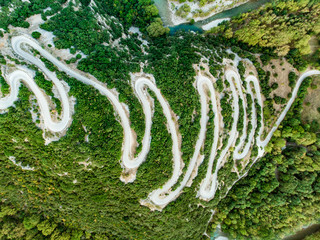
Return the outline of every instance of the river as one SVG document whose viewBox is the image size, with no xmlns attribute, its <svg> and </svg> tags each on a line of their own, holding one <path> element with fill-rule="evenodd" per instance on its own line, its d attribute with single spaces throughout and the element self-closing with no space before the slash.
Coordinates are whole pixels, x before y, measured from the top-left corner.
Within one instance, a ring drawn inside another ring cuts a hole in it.
<svg viewBox="0 0 320 240">
<path fill-rule="evenodd" d="M 286 237 L 281 240 L 302 240 L 316 232 L 320 231 L 320 224 L 313 224 L 309 226 L 304 228 L 303 228 L 292 235 Z M 219 224 L 214 233 L 213 235 L 212 233 L 210 240 L 228 240 L 227 234 L 222 232 L 220 224 Z"/>
<path fill-rule="evenodd" d="M 156 5 L 159 10 L 159 13 L 163 22 L 166 27 L 167 25 L 170 29 L 170 34 L 173 34 L 177 31 L 182 29 L 187 30 L 195 31 L 199 32 L 203 32 L 202 28 L 201 27 L 206 24 L 212 21 L 225 18 L 230 18 L 237 15 L 241 13 L 247 12 L 254 9 L 258 8 L 264 4 L 268 2 L 270 2 L 270 0 L 251 0 L 248 2 L 231 9 L 223 11 L 205 19 L 197 22 L 192 25 L 185 23 L 179 25 L 173 26 L 173 24 L 171 20 L 171 11 L 169 8 L 168 0 L 154 0 L 155 5 Z"/>
<path fill-rule="evenodd" d="M 295 234 L 284 238 L 283 240 L 299 240 L 303 239 L 308 236 L 312 234 L 318 232 L 316 231 L 320 231 L 320 224 L 313 224 L 295 233 Z"/>
</svg>

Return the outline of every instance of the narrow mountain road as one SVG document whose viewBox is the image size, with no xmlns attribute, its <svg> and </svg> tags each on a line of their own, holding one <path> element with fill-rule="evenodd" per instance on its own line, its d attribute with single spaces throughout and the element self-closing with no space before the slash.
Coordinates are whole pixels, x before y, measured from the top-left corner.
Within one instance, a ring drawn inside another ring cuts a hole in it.
<svg viewBox="0 0 320 240">
<path fill-rule="evenodd" d="M 142 149 L 138 156 L 134 157 L 135 150 L 137 146 L 136 137 L 131 125 L 127 106 L 119 101 L 118 95 L 114 89 L 110 89 L 104 84 L 92 78 L 86 77 L 81 73 L 68 67 L 45 50 L 38 43 L 26 36 L 17 36 L 12 38 L 12 48 L 17 55 L 35 65 L 51 80 L 56 87 L 62 103 L 62 116 L 60 121 L 53 120 L 50 111 L 48 100 L 44 93 L 37 85 L 28 72 L 20 69 L 13 72 L 6 77 L 11 90 L 10 94 L 0 100 L 0 109 L 6 109 L 14 104 L 17 99 L 21 80 L 25 83 L 35 95 L 40 108 L 40 112 L 45 128 L 54 133 L 66 131 L 72 120 L 68 94 L 62 82 L 57 78 L 55 73 L 49 71 L 41 60 L 29 53 L 27 49 L 31 47 L 39 52 L 41 56 L 53 63 L 59 70 L 85 84 L 92 86 L 109 99 L 119 117 L 123 130 L 124 136 L 121 161 L 123 172 L 121 180 L 127 183 L 135 180 L 137 168 L 145 161 L 150 149 L 152 120 L 154 107 L 153 100 L 149 94 L 148 89 L 154 93 L 162 108 L 172 140 L 173 166 L 173 172 L 171 177 L 162 187 L 151 192 L 146 200 L 141 200 L 142 204 L 160 210 L 180 195 L 185 187 L 190 185 L 197 174 L 198 167 L 207 167 L 206 175 L 200 185 L 198 195 L 202 199 L 208 201 L 214 198 L 219 185 L 218 173 L 227 157 L 231 157 L 235 160 L 244 159 L 248 154 L 255 143 L 259 149 L 258 155 L 250 165 L 250 168 L 264 153 L 264 148 L 288 112 L 296 97 L 301 84 L 307 77 L 320 74 L 320 71 L 314 70 L 303 73 L 298 80 L 286 107 L 265 139 L 261 139 L 263 131 L 263 122 L 262 109 L 259 111 L 261 116 L 261 127 L 256 138 L 254 136 L 258 125 L 257 121 L 258 117 L 255 101 L 263 108 L 263 105 L 258 78 L 251 75 L 246 78 L 246 89 L 242 85 L 241 79 L 237 71 L 228 68 L 225 73 L 225 79 L 229 83 L 232 96 L 233 122 L 228 134 L 228 139 L 225 145 L 221 147 L 220 140 L 221 134 L 220 129 L 223 119 L 219 110 L 219 99 L 214 88 L 215 79 L 210 79 L 199 72 L 196 78 L 196 87 L 200 97 L 201 109 L 200 128 L 193 155 L 189 162 L 188 166 L 184 166 L 181 149 L 181 138 L 178 121 L 169 104 L 157 87 L 154 78 L 150 75 L 140 73 L 131 75 L 132 85 L 136 95 L 143 107 L 145 118 L 145 130 L 142 142 Z M 201 152 L 205 142 L 210 106 L 214 114 L 214 130 L 213 141 L 207 166 L 200 166 L 204 158 Z M 254 102 L 248 107 L 246 99 L 243 94 L 246 90 Z M 239 120 L 239 102 L 241 98 L 244 116 Z M 237 130 L 237 121 L 243 121 L 244 127 L 240 134 Z M 251 108 L 251 119 L 247 119 L 247 108 Z M 247 135 L 247 125 L 250 120 L 252 127 Z M 249 170 L 237 179 L 234 184 L 247 174 Z M 239 134 L 241 135 L 239 143 L 235 144 Z M 216 152 L 221 151 L 218 157 Z M 186 167 L 185 173 L 181 170 Z"/>
</svg>

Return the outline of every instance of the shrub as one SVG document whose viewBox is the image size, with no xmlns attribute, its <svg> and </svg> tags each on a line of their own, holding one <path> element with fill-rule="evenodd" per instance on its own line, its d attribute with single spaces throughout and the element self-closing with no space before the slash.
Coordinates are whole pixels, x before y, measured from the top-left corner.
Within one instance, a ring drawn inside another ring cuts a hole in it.
<svg viewBox="0 0 320 240">
<path fill-rule="evenodd" d="M 33 38 L 38 39 L 40 38 L 41 34 L 40 32 L 34 31 L 36 32 L 32 32 L 32 34 L 31 34 Z"/>
</svg>

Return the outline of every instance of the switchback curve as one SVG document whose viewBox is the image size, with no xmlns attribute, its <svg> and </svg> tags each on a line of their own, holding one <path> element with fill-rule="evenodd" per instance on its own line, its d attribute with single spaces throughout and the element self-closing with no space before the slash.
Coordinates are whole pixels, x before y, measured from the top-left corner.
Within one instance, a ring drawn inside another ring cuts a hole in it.
<svg viewBox="0 0 320 240">
<path fill-rule="evenodd" d="M 263 107 L 258 79 L 254 76 L 249 76 L 245 79 L 247 86 L 246 90 L 242 86 L 240 77 L 236 70 L 229 69 L 225 71 L 225 79 L 229 83 L 232 94 L 233 121 L 226 146 L 222 146 L 219 140 L 221 136 L 221 123 L 223 119 L 219 110 L 219 100 L 214 87 L 215 80 L 199 74 L 196 79 L 196 87 L 200 96 L 201 109 L 200 130 L 193 155 L 180 183 L 178 183 L 178 179 L 183 173 L 184 164 L 182 159 L 180 137 L 177 119 L 170 106 L 157 87 L 154 79 L 151 75 L 132 74 L 132 81 L 135 93 L 143 107 L 145 118 L 145 130 L 142 142 L 142 151 L 134 158 L 134 150 L 137 145 L 134 132 L 130 124 L 129 114 L 125 105 L 119 101 L 116 90 L 108 89 L 106 85 L 92 78 L 88 78 L 66 66 L 28 37 L 24 36 L 15 36 L 11 41 L 14 52 L 22 58 L 37 66 L 54 84 L 57 88 L 63 105 L 61 121 L 54 121 L 51 117 L 48 103 L 44 94 L 32 79 L 31 74 L 18 69 L 6 77 L 11 89 L 10 94 L 0 100 L 0 109 L 5 109 L 12 106 L 18 95 L 20 81 L 25 82 L 34 93 L 38 101 L 45 127 L 52 132 L 61 132 L 66 130 L 72 120 L 69 102 L 67 93 L 63 86 L 54 73 L 50 72 L 40 60 L 28 52 L 27 46 L 34 48 L 44 57 L 51 62 L 60 70 L 65 72 L 70 76 L 98 90 L 109 99 L 119 117 L 124 133 L 121 162 L 125 173 L 130 173 L 129 176 L 120 178 L 126 182 L 134 181 L 137 169 L 145 160 L 150 149 L 153 103 L 147 89 L 154 93 L 162 108 L 168 124 L 168 128 L 173 142 L 172 150 L 173 156 L 173 174 L 164 186 L 151 192 L 146 200 L 141 203 L 156 209 L 161 209 L 180 195 L 185 187 L 191 182 L 203 160 L 200 149 L 204 146 L 210 104 L 214 113 L 214 135 L 206 175 L 199 188 L 198 196 L 202 199 L 208 201 L 214 197 L 219 184 L 218 179 L 218 172 L 225 160 L 231 153 L 230 149 L 234 148 L 232 159 L 241 159 L 248 155 L 252 146 L 256 144 L 259 149 L 259 153 L 250 167 L 263 155 L 265 147 L 287 113 L 295 99 L 299 88 L 304 79 L 313 75 L 320 74 L 320 71 L 314 70 L 303 73 L 300 77 L 293 91 L 290 100 L 266 138 L 262 141 L 263 119 L 261 115 L 260 129 L 256 138 L 253 138 L 258 124 L 257 119 L 256 103 L 262 108 Z M 247 122 L 245 105 L 247 105 L 242 91 L 246 91 L 254 100 L 251 106 L 252 110 L 252 128 L 248 137 L 246 133 L 246 127 L 243 129 L 239 144 L 235 145 L 238 135 L 237 122 L 242 120 Z M 239 120 L 239 98 L 243 102 L 244 118 Z M 237 181 L 247 174 L 249 170 L 241 175 Z M 219 157 L 216 156 L 218 149 L 220 152 Z M 178 187 L 172 190 L 176 183 Z M 245 143 L 247 136 L 249 140 Z"/>
</svg>

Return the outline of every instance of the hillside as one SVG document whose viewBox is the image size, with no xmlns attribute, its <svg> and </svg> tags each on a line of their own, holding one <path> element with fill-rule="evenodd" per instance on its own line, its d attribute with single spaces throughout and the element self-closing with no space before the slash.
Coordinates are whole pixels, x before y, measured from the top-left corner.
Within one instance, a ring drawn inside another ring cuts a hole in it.
<svg viewBox="0 0 320 240">
<path fill-rule="evenodd" d="M 1 88 L 0 99 L 0 239 L 207 239 L 214 234 L 217 224 L 232 239 L 279 239 L 306 225 L 316 222 L 320 215 L 319 201 L 320 187 L 320 127 L 316 98 L 319 86 L 319 50 L 310 52 L 298 43 L 306 34 L 299 35 L 287 45 L 288 51 L 284 53 L 278 50 L 284 45 L 272 39 L 265 45 L 238 37 L 255 21 L 259 12 L 272 7 L 267 5 L 261 9 L 237 17 L 204 34 L 180 31 L 171 36 L 151 1 L 103 1 L 31 0 L 27 1 L 0 1 L 0 84 Z M 298 1 L 289 6 L 304 6 L 306 19 L 318 15 L 319 3 L 314 1 Z M 313 24 L 304 24 L 309 37 L 320 37 Z M 276 18 L 284 24 L 281 16 L 291 22 L 284 13 Z"/>
</svg>

